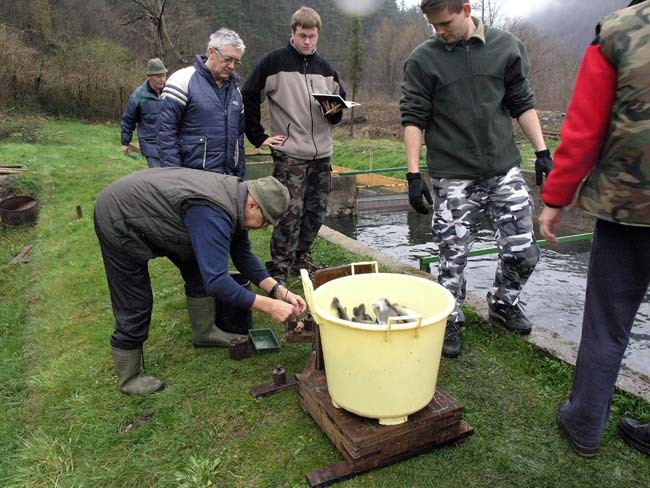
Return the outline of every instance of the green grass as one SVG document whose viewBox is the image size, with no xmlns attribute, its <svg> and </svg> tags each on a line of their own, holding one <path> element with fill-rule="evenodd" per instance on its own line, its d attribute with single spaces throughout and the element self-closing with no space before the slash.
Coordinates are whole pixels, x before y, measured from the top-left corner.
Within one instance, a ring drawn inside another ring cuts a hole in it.
<svg viewBox="0 0 650 488">
<path fill-rule="evenodd" d="M 390 168 L 406 168 L 406 159 L 403 141 L 361 139 L 359 138 L 352 139 L 343 131 L 337 131 L 335 135 L 334 152 L 332 159 L 332 164 L 358 170 L 370 170 L 371 160 L 373 169 Z M 517 144 L 521 152 L 523 169 L 530 171 L 534 170 L 535 151 L 527 140 L 518 138 Z M 385 173 L 381 175 L 405 179 L 405 169 L 398 171 Z M 552 154 L 558 145 L 558 141 L 547 139 L 547 144 Z M 420 165 L 426 165 L 426 150 L 423 145 L 420 158 Z"/>
<path fill-rule="evenodd" d="M 97 191 L 122 175 L 146 167 L 144 160 L 134 161 L 119 154 L 119 128 L 64 121 L 23 120 L 48 136 L 32 142 L 6 139 L 0 147 L 0 164 L 27 164 L 42 206 L 37 228 L 0 231 L 0 487 L 151 487 L 155 486 L 284 487 L 304 486 L 305 473 L 340 460 L 341 456 L 308 415 L 301 410 L 294 391 L 255 401 L 249 396 L 250 387 L 271 381 L 271 367 L 281 363 L 290 375 L 303 369 L 312 346 L 283 344 L 278 354 L 258 356 L 239 362 L 229 360 L 227 350 L 193 350 L 180 276 L 172 265 L 160 258 L 149 265 L 156 299 L 150 337 L 144 348 L 147 372 L 164 380 L 168 388 L 148 398 L 127 397 L 119 392 L 111 364 L 108 339 L 113 321 L 106 283 L 91 218 Z M 605 435 L 601 454 L 594 461 L 576 457 L 555 427 L 555 408 L 570 388 L 571 368 L 544 355 L 518 337 L 493 330 L 469 311 L 463 353 L 458 360 L 442 360 L 438 384 L 466 406 L 464 417 L 477 431 L 459 446 L 443 448 L 345 482 L 341 487 L 513 487 L 650 486 L 650 464 L 645 456 L 629 448 L 617 437 L 614 427 L 615 415 L 628 410 L 639 419 L 650 420 L 650 407 L 645 402 L 623 394 L 615 395 L 614 414 Z M 336 265 L 364 259 L 319 239 L 314 252 L 316 261 Z M 269 231 L 251 233 L 255 252 L 264 260 L 268 258 Z M 29 243 L 35 244 L 29 264 L 9 265 L 11 258 Z M 272 327 L 280 337 L 281 326 L 256 313 L 255 327 Z M 394 146 L 390 142 L 374 141 L 375 148 Z M 75 206 L 82 206 L 84 217 L 77 220 Z"/>
<path fill-rule="evenodd" d="M 406 159 L 403 141 L 361 139 L 359 138 L 352 139 L 343 131 L 335 132 L 334 152 L 331 164 L 358 170 L 369 170 L 371 160 L 374 169 L 387 168 L 406 168 Z M 381 175 L 405 179 L 405 170 L 383 173 Z M 425 160 L 426 154 L 424 147 L 421 153 L 421 165 L 426 164 Z"/>
</svg>

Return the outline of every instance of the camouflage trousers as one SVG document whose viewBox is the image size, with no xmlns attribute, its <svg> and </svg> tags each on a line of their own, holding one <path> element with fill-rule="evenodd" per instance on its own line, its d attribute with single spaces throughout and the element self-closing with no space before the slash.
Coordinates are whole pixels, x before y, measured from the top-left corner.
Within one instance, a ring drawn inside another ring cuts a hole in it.
<svg viewBox="0 0 650 488">
<path fill-rule="evenodd" d="M 328 197 L 331 191 L 331 172 L 330 157 L 313 160 L 304 160 L 292 158 L 279 151 L 272 151 L 274 166 L 273 176 L 288 188 L 290 195 L 290 203 L 288 211 L 274 229 L 270 245 L 271 260 L 265 264 L 268 271 L 272 276 L 285 279 L 293 263 L 299 261 L 301 256 L 310 253 L 312 245 L 322 225 L 326 213 Z"/>
<path fill-rule="evenodd" d="M 469 252 L 480 228 L 483 217 L 487 217 L 494 231 L 498 250 L 498 264 L 493 285 L 487 296 L 488 303 L 516 304 L 523 287 L 532 273 L 539 259 L 539 251 L 533 231 L 533 203 L 529 189 L 522 176 L 519 166 L 511 168 L 506 174 L 481 181 L 443 178 L 432 178 L 434 209 L 432 223 L 433 242 L 438 246 L 440 256 L 438 282 L 450 291 L 456 299 L 456 306 L 448 320 L 452 322 L 464 322 L 464 315 L 461 308 L 466 296 L 466 280 L 464 274 Z"/>
</svg>

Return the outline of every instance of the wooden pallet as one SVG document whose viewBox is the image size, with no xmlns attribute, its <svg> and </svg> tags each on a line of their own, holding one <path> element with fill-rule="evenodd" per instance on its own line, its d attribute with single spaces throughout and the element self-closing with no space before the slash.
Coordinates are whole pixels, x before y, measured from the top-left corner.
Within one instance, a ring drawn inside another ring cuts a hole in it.
<svg viewBox="0 0 650 488">
<path fill-rule="evenodd" d="M 315 350 L 308 361 L 304 371 L 285 383 L 271 383 L 251 389 L 251 394 L 256 398 L 267 396 L 297 386 L 300 405 L 322 429 L 343 456 L 344 460 L 308 473 L 306 477 L 310 487 L 323 487 L 377 468 L 390 465 L 447 444 L 458 442 L 473 433 L 474 429 L 461 418 L 464 407 L 441 389 L 437 389 L 431 402 L 423 409 L 409 416 L 408 421 L 400 425 L 382 426 L 374 419 L 364 418 L 333 406 L 328 390 L 318 323 L 314 323 L 312 332 L 303 331 L 304 337 L 291 337 L 292 332 L 288 331 L 285 335 L 287 342 L 303 342 L 309 339 L 313 341 Z M 331 280 L 352 274 L 352 267 L 348 265 L 316 271 L 313 281 L 316 288 Z M 365 263 L 355 266 L 355 273 L 368 273 L 373 271 L 373 265 Z"/>
<path fill-rule="evenodd" d="M 474 429 L 461 418 L 463 406 L 442 390 L 438 389 L 430 403 L 423 409 L 411 415 L 406 423 L 393 426 L 382 426 L 375 420 L 358 416 L 333 406 L 329 394 L 324 370 L 315 369 L 316 359 L 314 354 L 303 373 L 296 375 L 300 405 L 323 430 L 343 456 L 344 460 L 311 472 L 306 477 L 310 487 L 321 487 L 352 477 L 376 468 L 386 466 L 417 455 L 437 447 L 459 441 L 472 434 Z"/>
</svg>

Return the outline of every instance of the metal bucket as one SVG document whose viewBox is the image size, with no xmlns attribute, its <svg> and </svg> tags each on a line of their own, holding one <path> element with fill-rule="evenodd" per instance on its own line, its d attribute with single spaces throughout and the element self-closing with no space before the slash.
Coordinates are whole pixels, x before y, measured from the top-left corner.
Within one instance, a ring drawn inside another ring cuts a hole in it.
<svg viewBox="0 0 650 488">
<path fill-rule="evenodd" d="M 2 224 L 7 227 L 17 227 L 35 225 L 38 217 L 38 202 L 35 198 L 28 196 L 13 196 L 0 201 L 0 220 Z"/>
<path fill-rule="evenodd" d="M 331 280 L 314 290 L 306 270 L 302 270 L 301 274 L 306 299 L 320 330 L 328 389 L 334 405 L 361 416 L 379 419 L 379 424 L 392 425 L 406 422 L 409 415 L 425 407 L 434 396 L 447 317 L 452 312 L 455 302 L 450 292 L 431 280 L 403 274 L 379 273 L 359 274 Z M 385 297 L 416 314 L 403 317 L 404 322 L 392 321 L 397 317 L 389 317 L 388 324 L 368 324 L 340 319 L 331 306 L 334 296 L 349 305 L 364 303 L 369 310 L 373 302 Z M 353 274 L 354 267 L 364 263 L 352 264 Z"/>
</svg>

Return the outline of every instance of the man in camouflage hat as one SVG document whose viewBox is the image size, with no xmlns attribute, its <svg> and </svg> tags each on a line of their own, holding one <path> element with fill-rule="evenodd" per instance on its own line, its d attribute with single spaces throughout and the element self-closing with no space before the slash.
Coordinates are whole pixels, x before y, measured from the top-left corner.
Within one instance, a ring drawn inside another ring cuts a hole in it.
<svg viewBox="0 0 650 488">
<path fill-rule="evenodd" d="M 148 336 L 152 311 L 153 299 L 148 267 L 149 260 L 164 256 L 170 259 L 179 269 L 184 281 L 188 312 L 192 329 L 192 342 L 195 347 L 213 347 L 226 346 L 238 335 L 227 333 L 215 326 L 215 297 L 235 307 L 261 311 L 280 323 L 303 313 L 306 307 L 304 300 L 278 284 L 267 272 L 251 250 L 248 231 L 277 224 L 289 205 L 289 193 L 281 183 L 271 176 L 246 183 L 237 177 L 183 168 L 159 168 L 138 172 L 124 177 L 105 188 L 98 196 L 94 217 L 107 277 L 115 320 L 115 330 L 110 340 L 113 358 L 121 390 L 128 394 L 147 395 L 163 388 L 162 382 L 150 376 L 142 376 L 142 347 Z M 233 279 L 228 269 L 229 257 L 243 276 L 269 294 L 270 298 L 252 293 Z"/>
<path fill-rule="evenodd" d="M 159 155 L 156 141 L 157 137 L 157 125 L 160 108 L 160 98 L 167 76 L 168 71 L 159 58 L 148 59 L 146 72 L 148 79 L 133 92 L 126 106 L 121 123 L 121 140 L 122 150 L 125 154 L 129 154 L 129 146 L 132 139 L 133 131 L 137 128 L 140 151 L 146 158 L 149 167 L 160 167 Z"/>
<path fill-rule="evenodd" d="M 557 414 L 558 425 L 578 454 L 587 458 L 596 456 L 609 415 L 615 384 L 637 311 L 650 283 L 650 101 L 650 1 L 634 1 L 631 5 L 604 18 L 597 28 L 597 36 L 585 53 L 562 131 L 562 141 L 555 154 L 555 166 L 541 194 L 546 205 L 539 219 L 541 233 L 552 243 L 556 242 L 564 207 L 570 205 L 584 177 L 577 204 L 597 218 L 590 257 L 581 339 L 570 396 L 560 404 Z M 640 423 L 628 417 L 622 417 L 617 427 L 625 442 L 650 455 L 650 425 Z"/>
</svg>

